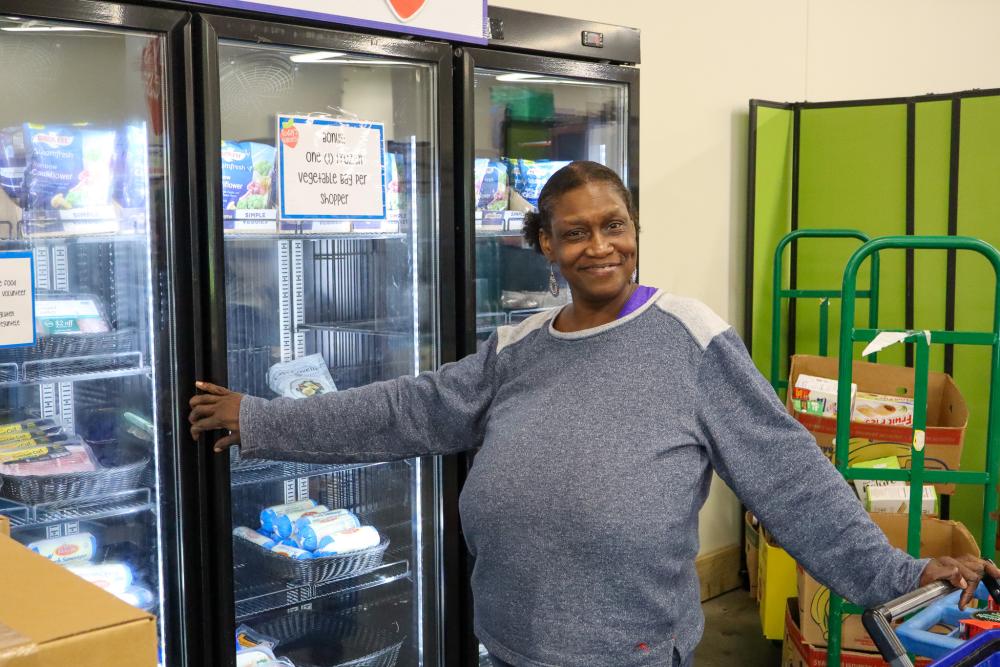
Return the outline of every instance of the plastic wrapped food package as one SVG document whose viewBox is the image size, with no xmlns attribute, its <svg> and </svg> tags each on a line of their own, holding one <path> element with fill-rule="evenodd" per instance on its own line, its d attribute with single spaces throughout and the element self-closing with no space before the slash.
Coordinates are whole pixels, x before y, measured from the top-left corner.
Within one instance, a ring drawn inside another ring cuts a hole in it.
<svg viewBox="0 0 1000 667">
<path fill-rule="evenodd" d="M 65 445 L 66 455 L 44 460 L 10 463 L 0 465 L 0 475 L 18 477 L 55 475 L 93 471 L 98 468 L 90 448 L 77 439 L 76 444 L 69 444 Z"/>
<path fill-rule="evenodd" d="M 267 378 L 269 387 L 280 396 L 292 398 L 304 398 L 337 391 L 324 358 L 319 354 L 313 354 L 287 362 L 274 364 L 268 371 Z"/>
<path fill-rule="evenodd" d="M 132 570 L 127 564 L 118 562 L 106 562 L 101 564 L 80 564 L 70 563 L 65 566 L 70 572 L 107 591 L 118 594 L 123 594 L 134 582 L 134 574 Z"/>
<path fill-rule="evenodd" d="M 60 565 L 67 563 L 92 560 L 97 551 L 97 541 L 93 534 L 86 532 L 78 534 L 41 540 L 29 543 L 26 547 Z"/>
<path fill-rule="evenodd" d="M 263 509 L 260 514 L 261 529 L 264 534 L 275 534 L 276 526 L 277 517 L 295 511 L 313 508 L 317 505 L 316 501 L 309 499 L 303 499 L 298 501 L 270 506 Z"/>
<path fill-rule="evenodd" d="M 323 538 L 320 542 L 320 547 L 315 550 L 315 557 L 339 555 L 372 548 L 378 545 L 381 539 L 377 530 L 371 526 L 364 526 L 340 531 Z"/>
<path fill-rule="evenodd" d="M 523 211 L 537 209 L 538 199 L 542 189 L 552 175 L 561 168 L 569 164 L 569 161 L 539 161 L 523 159 L 508 159 L 509 177 L 512 183 L 512 189 L 509 199 L 510 209 Z"/>
<path fill-rule="evenodd" d="M 74 335 L 104 333 L 110 332 L 111 328 L 99 298 L 95 296 L 82 294 L 46 293 L 37 296 L 35 303 L 36 331 L 39 336 L 58 335 Z"/>
<path fill-rule="evenodd" d="M 275 531 L 278 536 L 282 538 L 287 538 L 291 537 L 300 518 L 315 516 L 325 514 L 330 511 L 328 507 L 324 505 L 315 505 L 317 506 L 292 511 L 277 517 L 275 523 Z"/>
<path fill-rule="evenodd" d="M 272 179 L 275 157 L 275 146 L 251 142 L 222 141 L 221 153 L 223 198 L 223 210 L 230 214 L 238 210 L 256 210 L 269 208 L 272 204 Z"/>
<path fill-rule="evenodd" d="M 476 209 L 488 211 L 505 211 L 508 206 L 508 176 L 507 165 L 502 161 L 497 161 L 486 159 L 475 159 L 474 165 Z"/>
<path fill-rule="evenodd" d="M 296 526 L 296 539 L 299 547 L 312 551 L 321 548 L 331 540 L 332 536 L 342 531 L 359 527 L 360 523 L 354 514 L 346 510 L 339 510 Z"/>
</svg>

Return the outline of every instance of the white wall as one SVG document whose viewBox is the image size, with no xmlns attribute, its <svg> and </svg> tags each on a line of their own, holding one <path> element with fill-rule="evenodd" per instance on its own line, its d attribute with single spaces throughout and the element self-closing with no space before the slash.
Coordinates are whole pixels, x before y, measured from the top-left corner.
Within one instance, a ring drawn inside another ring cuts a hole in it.
<svg viewBox="0 0 1000 667">
<path fill-rule="evenodd" d="M 1000 2 L 991 0 L 719 0 L 699 2 L 624 0 L 614 3 L 592 0 L 495 0 L 497 5 L 642 28 L 640 188 L 643 229 L 641 252 L 643 282 L 701 299 L 741 329 L 743 318 L 747 104 L 751 97 L 784 101 L 847 99 L 895 96 L 1000 86 L 1000 43 L 992 33 L 1000 22 Z M 739 501 L 717 478 L 702 514 L 702 553 L 739 542 Z"/>
</svg>

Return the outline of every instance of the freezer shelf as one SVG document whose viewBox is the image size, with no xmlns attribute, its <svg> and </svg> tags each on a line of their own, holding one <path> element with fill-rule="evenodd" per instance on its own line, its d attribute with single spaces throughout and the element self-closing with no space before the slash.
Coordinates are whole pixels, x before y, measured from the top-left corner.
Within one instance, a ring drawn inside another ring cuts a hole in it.
<svg viewBox="0 0 1000 667">
<path fill-rule="evenodd" d="M 236 621 L 241 622 L 259 615 L 295 606 L 317 601 L 324 598 L 356 592 L 384 585 L 411 577 L 408 560 L 398 560 L 390 562 L 384 562 L 377 568 L 360 573 L 318 584 L 292 584 L 270 583 L 240 587 L 242 578 L 254 576 L 247 573 L 241 573 L 239 566 L 235 569 L 234 576 L 237 580 L 236 597 Z"/>
<path fill-rule="evenodd" d="M 274 233 L 226 233 L 225 242 L 242 242 L 270 240 L 322 241 L 327 240 L 404 240 L 408 238 L 406 234 L 394 232 L 361 232 L 323 233 L 288 232 Z"/>
<path fill-rule="evenodd" d="M 20 363 L 0 363 L 0 388 L 28 387 L 43 384 L 76 382 L 134 376 L 151 376 L 151 369 L 144 365 L 142 353 L 137 352 L 49 359 L 42 359 Z"/>
<path fill-rule="evenodd" d="M 23 528 L 43 527 L 48 524 L 61 523 L 69 521 L 96 520 L 156 510 L 150 489 L 143 488 L 94 497 L 27 505 L 0 498 L 0 514 L 10 517 L 12 527 Z"/>
<path fill-rule="evenodd" d="M 359 469 L 380 464 L 312 464 L 252 459 L 241 461 L 231 467 L 231 487 L 236 488 L 252 485 L 306 478 Z"/>
</svg>

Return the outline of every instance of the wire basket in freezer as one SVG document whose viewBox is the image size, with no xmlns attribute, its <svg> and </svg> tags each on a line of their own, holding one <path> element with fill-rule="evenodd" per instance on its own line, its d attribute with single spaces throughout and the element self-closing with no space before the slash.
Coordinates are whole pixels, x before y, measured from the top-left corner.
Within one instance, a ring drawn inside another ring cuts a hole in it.
<svg viewBox="0 0 1000 667">
<path fill-rule="evenodd" d="M 396 665 L 404 637 L 397 634 L 377 630 L 346 617 L 320 613 L 308 610 L 299 610 L 275 617 L 259 625 L 255 625 L 255 629 L 278 640 L 278 645 L 274 648 L 276 655 L 289 657 L 297 667 L 392 667 Z"/>
<path fill-rule="evenodd" d="M 252 571 L 260 571 L 274 577 L 285 581 L 314 584 L 356 575 L 378 567 L 382 562 L 385 552 L 389 545 L 389 540 L 384 537 L 376 547 L 338 555 L 319 557 L 307 560 L 296 560 L 255 544 L 239 536 L 234 536 L 234 557 L 238 560 L 242 559 Z"/>
<path fill-rule="evenodd" d="M 111 494 L 132 489 L 136 487 L 144 470 L 150 462 L 150 452 L 138 447 L 123 447 L 114 465 L 105 465 L 93 471 L 88 471 L 49 475 L 16 476 L 0 474 L 0 496 L 8 498 L 28 505 Z"/>
<path fill-rule="evenodd" d="M 19 363 L 38 360 L 71 357 L 88 357 L 134 351 L 137 337 L 136 331 L 132 329 L 119 329 L 114 331 L 96 333 L 54 334 L 37 337 L 37 344 L 32 347 L 14 348 L 0 352 L 0 363 Z"/>
</svg>

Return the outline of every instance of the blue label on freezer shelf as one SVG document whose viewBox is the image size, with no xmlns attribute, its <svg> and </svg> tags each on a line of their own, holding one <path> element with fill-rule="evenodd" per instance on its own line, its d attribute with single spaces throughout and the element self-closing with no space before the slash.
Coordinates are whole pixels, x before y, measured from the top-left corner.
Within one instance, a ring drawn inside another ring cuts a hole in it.
<svg viewBox="0 0 1000 667">
<path fill-rule="evenodd" d="M 0 348 L 28 346 L 33 346 L 36 342 L 35 317 L 35 291 L 33 254 L 29 252 L 0 252 Z"/>
</svg>

